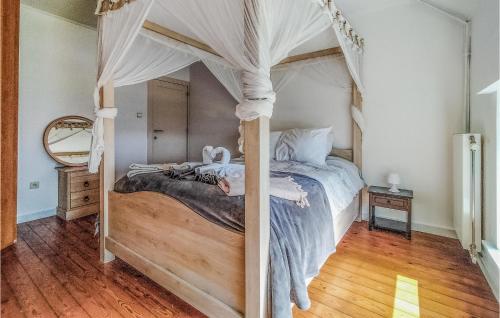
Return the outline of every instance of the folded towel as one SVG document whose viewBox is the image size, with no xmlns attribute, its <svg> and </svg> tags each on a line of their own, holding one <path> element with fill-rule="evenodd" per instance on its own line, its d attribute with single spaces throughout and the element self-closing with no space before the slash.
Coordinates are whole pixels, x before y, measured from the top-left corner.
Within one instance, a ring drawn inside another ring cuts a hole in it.
<svg viewBox="0 0 500 318">
<path fill-rule="evenodd" d="M 219 163 L 211 163 L 209 164 L 205 164 L 195 168 L 195 171 L 197 175 L 207 174 L 211 174 L 218 175 L 222 177 L 223 177 L 223 173 L 220 171 L 222 171 L 224 167 L 225 166 Z"/>
<path fill-rule="evenodd" d="M 153 164 L 149 165 L 147 164 L 140 164 L 134 163 L 129 166 L 130 171 L 127 174 L 127 178 L 131 178 L 137 175 L 151 173 L 156 173 L 165 171 L 171 168 L 173 164 Z"/>
<path fill-rule="evenodd" d="M 289 177 L 270 177 L 270 195 L 280 198 L 296 202 L 297 205 L 302 208 L 310 206 L 307 197 L 308 193 L 303 190 L 301 186 L 294 181 L 292 177 L 288 176 Z M 245 194 L 245 180 L 244 176 L 229 176 L 224 178 L 219 181 L 218 186 L 229 196 L 237 196 Z"/>
<path fill-rule="evenodd" d="M 228 176 L 232 176 L 236 177 L 240 176 L 244 176 L 244 172 L 245 166 L 240 164 L 229 164 L 214 163 L 206 165 L 202 165 L 195 168 L 196 175 L 210 174 L 219 176 L 220 178 Z"/>
</svg>

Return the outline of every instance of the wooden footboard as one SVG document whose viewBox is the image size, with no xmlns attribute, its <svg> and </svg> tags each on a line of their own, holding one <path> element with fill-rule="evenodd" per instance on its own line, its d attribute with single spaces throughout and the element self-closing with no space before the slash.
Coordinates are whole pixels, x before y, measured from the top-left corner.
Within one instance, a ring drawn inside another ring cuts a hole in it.
<svg viewBox="0 0 500 318">
<path fill-rule="evenodd" d="M 166 195 L 154 192 L 140 192 L 125 194 L 110 191 L 109 196 L 109 234 L 106 238 L 105 245 L 107 249 L 170 291 L 211 317 L 241 317 L 245 307 L 245 264 L 244 235 L 229 231 L 208 221 L 180 202 Z"/>
</svg>

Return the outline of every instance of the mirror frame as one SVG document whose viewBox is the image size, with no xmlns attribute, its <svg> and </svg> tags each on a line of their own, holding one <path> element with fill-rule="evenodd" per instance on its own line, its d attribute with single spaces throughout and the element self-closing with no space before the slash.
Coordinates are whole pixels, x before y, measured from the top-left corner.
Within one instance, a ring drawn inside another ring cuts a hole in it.
<svg viewBox="0 0 500 318">
<path fill-rule="evenodd" d="M 45 129 L 43 136 L 43 142 L 45 150 L 49 156 L 57 162 L 65 166 L 76 167 L 82 167 L 88 165 L 88 161 L 84 163 L 70 163 L 62 160 L 53 154 L 49 147 L 48 142 L 48 136 L 51 129 L 59 122 L 69 119 L 76 119 L 81 120 L 87 122 L 92 126 L 94 122 L 90 119 L 82 116 L 74 115 L 68 115 L 70 116 L 65 116 L 57 118 L 49 123 Z"/>
</svg>

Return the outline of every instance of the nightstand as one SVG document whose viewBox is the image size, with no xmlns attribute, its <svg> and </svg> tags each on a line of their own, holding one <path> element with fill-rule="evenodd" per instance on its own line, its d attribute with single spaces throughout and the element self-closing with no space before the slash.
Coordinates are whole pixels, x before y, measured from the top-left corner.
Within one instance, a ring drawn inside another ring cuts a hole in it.
<svg viewBox="0 0 500 318">
<path fill-rule="evenodd" d="M 409 190 L 400 189 L 400 192 L 396 193 L 390 192 L 389 188 L 383 187 L 371 186 L 368 188 L 369 196 L 369 230 L 376 229 L 388 230 L 404 234 L 409 241 L 411 238 L 411 213 L 412 207 L 413 191 Z M 397 210 L 404 211 L 407 213 L 407 222 L 403 222 L 376 217 L 375 212 L 375 207 L 380 207 Z"/>
</svg>

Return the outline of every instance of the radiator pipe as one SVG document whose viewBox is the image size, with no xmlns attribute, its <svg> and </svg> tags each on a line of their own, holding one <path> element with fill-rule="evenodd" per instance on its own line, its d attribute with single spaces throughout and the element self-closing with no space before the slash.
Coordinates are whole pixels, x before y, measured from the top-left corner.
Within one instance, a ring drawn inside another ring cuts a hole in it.
<svg viewBox="0 0 500 318">
<path fill-rule="evenodd" d="M 471 157 L 471 204 L 470 208 L 471 214 L 471 222 L 472 226 L 471 237 L 471 243 L 469 249 L 470 256 L 473 263 L 476 264 L 477 262 L 477 247 L 475 243 L 476 235 L 475 231 L 476 231 L 475 225 L 476 213 L 475 206 L 476 208 L 476 199 L 475 178 L 476 180 L 475 171 L 476 152 L 478 149 L 478 145 L 475 139 L 475 135 L 470 135 L 469 137 Z"/>
</svg>

